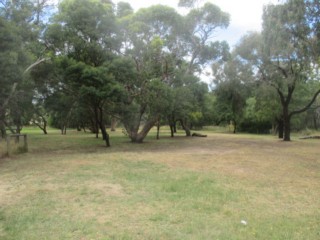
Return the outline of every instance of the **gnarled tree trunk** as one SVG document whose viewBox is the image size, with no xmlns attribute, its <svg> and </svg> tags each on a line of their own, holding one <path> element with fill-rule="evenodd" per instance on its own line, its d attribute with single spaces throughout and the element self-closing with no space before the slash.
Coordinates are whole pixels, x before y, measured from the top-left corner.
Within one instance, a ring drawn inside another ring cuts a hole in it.
<svg viewBox="0 0 320 240">
<path fill-rule="evenodd" d="M 181 119 L 177 120 L 179 121 L 182 127 L 185 132 L 187 137 L 191 136 L 191 132 L 189 127 L 186 122 L 187 121 L 185 121 Z"/>
<path fill-rule="evenodd" d="M 158 120 L 158 117 L 154 117 L 146 121 L 140 132 L 139 133 L 139 128 L 134 128 L 130 130 L 125 126 L 129 136 L 131 140 L 131 142 L 136 143 L 142 143 L 144 139 L 147 135 L 151 129 L 155 125 Z"/>
</svg>

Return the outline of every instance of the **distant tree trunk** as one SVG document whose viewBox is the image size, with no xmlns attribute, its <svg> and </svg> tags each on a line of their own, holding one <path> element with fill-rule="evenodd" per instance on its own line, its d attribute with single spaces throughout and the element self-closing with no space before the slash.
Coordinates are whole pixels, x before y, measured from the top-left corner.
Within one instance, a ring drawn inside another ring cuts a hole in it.
<svg viewBox="0 0 320 240">
<path fill-rule="evenodd" d="M 67 127 L 65 124 L 62 124 L 61 129 L 61 133 L 62 135 L 66 135 Z"/>
<path fill-rule="evenodd" d="M 102 107 L 99 107 L 98 109 L 99 113 L 98 111 L 98 116 L 97 121 L 98 119 L 98 124 L 100 128 L 103 138 L 103 139 L 106 143 L 106 147 L 110 147 L 111 146 L 110 143 L 110 137 L 106 130 L 105 123 L 103 117 L 103 111 Z"/>
<path fill-rule="evenodd" d="M 110 137 L 106 130 L 106 128 L 103 122 L 99 122 L 100 129 L 103 137 L 103 139 L 106 143 L 106 147 L 110 147 Z"/>
<path fill-rule="evenodd" d="M 9 130 L 12 134 L 16 134 L 16 129 L 14 129 L 9 125 L 11 124 L 9 124 L 5 121 L 3 121 L 6 128 L 10 129 Z"/>
<path fill-rule="evenodd" d="M 157 123 L 157 132 L 156 139 L 159 140 L 160 124 L 160 118 Z"/>
<path fill-rule="evenodd" d="M 41 119 L 43 123 L 43 127 L 40 122 L 39 124 L 37 121 L 33 120 L 32 123 L 39 127 L 43 132 L 46 136 L 47 132 L 47 121 L 45 117 L 39 114 L 38 114 Z"/>
<path fill-rule="evenodd" d="M 116 118 L 113 117 L 111 120 L 111 131 L 116 131 L 116 127 L 118 122 Z"/>
<path fill-rule="evenodd" d="M 174 136 L 174 125 L 172 124 L 170 124 L 170 130 L 172 139 Z"/>
<path fill-rule="evenodd" d="M 4 138 L 6 137 L 6 130 L 4 122 L 0 119 L 0 127 L 1 137 Z"/>
<path fill-rule="evenodd" d="M 313 104 L 317 97 L 320 93 L 320 89 L 315 93 L 313 97 L 306 106 L 299 110 L 293 111 L 289 113 L 289 105 L 291 101 L 293 92 L 294 92 L 295 88 L 295 82 L 290 86 L 288 88 L 288 92 L 286 98 L 284 95 L 282 91 L 278 88 L 277 89 L 281 102 L 282 108 L 283 125 L 284 129 L 284 135 L 283 140 L 286 141 L 290 141 L 290 135 L 291 131 L 290 126 L 291 117 L 296 114 L 299 114 L 309 109 L 312 104 Z"/>
<path fill-rule="evenodd" d="M 283 139 L 284 135 L 283 132 L 284 134 L 284 127 L 283 118 L 281 118 L 277 120 L 278 124 L 278 137 L 279 139 Z"/>
<path fill-rule="evenodd" d="M 16 133 L 19 134 L 21 133 L 22 128 L 20 124 L 17 124 L 16 129 Z"/>
<path fill-rule="evenodd" d="M 191 136 L 191 132 L 189 127 L 187 126 L 186 122 L 185 122 L 181 119 L 179 119 L 181 125 L 186 134 L 187 137 Z"/>
<path fill-rule="evenodd" d="M 237 130 L 237 124 L 236 120 L 233 120 L 234 130 L 233 128 L 233 133 L 236 134 Z"/>
<path fill-rule="evenodd" d="M 284 132 L 283 140 L 285 141 L 289 141 L 291 140 L 290 135 L 291 131 L 290 124 L 290 116 L 284 116 L 283 121 L 283 127 L 284 127 L 283 131 L 284 129 L 283 134 Z"/>
<path fill-rule="evenodd" d="M 177 133 L 177 124 L 176 126 L 177 121 L 174 121 L 173 125 L 173 129 L 174 133 Z"/>
<path fill-rule="evenodd" d="M 168 117 L 168 121 L 170 129 L 171 136 L 173 139 L 174 136 L 175 131 L 174 133 L 174 127 L 175 123 L 174 116 L 173 115 L 169 115 Z"/>
<path fill-rule="evenodd" d="M 291 116 L 289 114 L 289 100 L 288 100 L 291 95 L 291 94 L 288 96 L 286 101 L 282 101 L 282 114 L 283 132 L 283 140 L 285 141 L 289 141 L 291 140 L 290 137 L 291 130 L 290 125 Z M 280 128 L 279 130 L 279 135 L 280 133 Z"/>
<path fill-rule="evenodd" d="M 290 121 L 291 117 L 289 114 L 289 106 L 295 87 L 294 83 L 292 86 L 288 87 L 288 92 L 286 98 L 283 92 L 278 88 L 276 88 L 280 98 L 282 109 L 283 131 L 281 131 L 279 130 L 279 137 L 281 132 L 284 134 L 283 139 L 285 141 L 290 141 L 290 135 L 291 131 L 290 126 Z"/>
</svg>

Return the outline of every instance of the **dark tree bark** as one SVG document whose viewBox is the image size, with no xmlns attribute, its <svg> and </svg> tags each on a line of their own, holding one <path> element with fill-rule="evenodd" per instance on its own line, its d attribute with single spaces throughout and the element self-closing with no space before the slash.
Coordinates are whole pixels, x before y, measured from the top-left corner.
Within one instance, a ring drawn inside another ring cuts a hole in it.
<svg viewBox="0 0 320 240">
<path fill-rule="evenodd" d="M 172 139 L 174 136 L 174 125 L 172 124 L 170 124 L 170 130 Z"/>
<path fill-rule="evenodd" d="M 170 129 L 171 136 L 172 138 L 174 137 L 175 129 L 175 120 L 173 115 L 169 115 L 171 116 L 168 116 L 168 121 Z"/>
<path fill-rule="evenodd" d="M 283 139 L 284 135 L 283 132 L 284 134 L 284 126 L 283 119 L 282 117 L 278 119 L 276 119 L 277 123 L 278 137 L 279 139 Z"/>
<path fill-rule="evenodd" d="M 98 116 L 97 121 L 98 119 L 98 124 L 100 128 L 103 138 L 103 139 L 106 143 L 106 147 L 110 147 L 111 146 L 110 143 L 110 137 L 106 130 L 105 124 L 103 116 L 103 111 L 102 107 L 99 107 L 98 110 Z"/>
<path fill-rule="evenodd" d="M 0 121 L 0 127 L 1 137 L 4 138 L 6 137 L 6 130 L 4 122 L 1 120 Z"/>
<path fill-rule="evenodd" d="M 279 87 L 278 89 L 277 87 L 277 91 L 280 98 L 280 100 L 282 107 L 283 128 L 283 135 L 284 133 L 283 140 L 285 141 L 289 141 L 291 140 L 290 136 L 291 132 L 290 126 L 291 116 L 289 113 L 289 105 L 291 101 L 293 92 L 294 92 L 295 88 L 295 84 L 294 83 L 290 86 L 288 86 L 288 90 L 287 95 L 286 97 Z"/>
<path fill-rule="evenodd" d="M 233 122 L 234 128 L 233 133 L 236 134 L 237 130 L 237 123 L 234 119 Z"/>
<path fill-rule="evenodd" d="M 160 118 L 156 124 L 157 126 L 157 132 L 156 139 L 159 140 L 160 136 L 159 138 L 160 128 Z"/>
</svg>

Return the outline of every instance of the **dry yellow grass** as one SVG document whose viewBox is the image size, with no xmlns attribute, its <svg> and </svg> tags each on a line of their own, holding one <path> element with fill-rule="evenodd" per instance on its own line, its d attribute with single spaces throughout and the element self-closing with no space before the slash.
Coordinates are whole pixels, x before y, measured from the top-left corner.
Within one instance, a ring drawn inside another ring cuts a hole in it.
<svg viewBox="0 0 320 240">
<path fill-rule="evenodd" d="M 289 143 L 283 142 L 271 136 L 237 135 L 206 132 L 209 138 L 164 137 L 157 142 L 152 136 L 143 144 L 130 144 L 127 139 L 115 132 L 111 138 L 113 145 L 111 149 L 104 149 L 102 140 L 96 140 L 90 135 L 75 133 L 65 136 L 54 134 L 47 136 L 38 135 L 30 136 L 30 153 L 0 161 L 0 236 L 4 239 L 37 239 L 41 238 L 54 239 L 318 239 L 320 232 L 320 140 L 295 140 Z M 240 220 L 247 220 L 248 226 L 241 225 Z"/>
</svg>

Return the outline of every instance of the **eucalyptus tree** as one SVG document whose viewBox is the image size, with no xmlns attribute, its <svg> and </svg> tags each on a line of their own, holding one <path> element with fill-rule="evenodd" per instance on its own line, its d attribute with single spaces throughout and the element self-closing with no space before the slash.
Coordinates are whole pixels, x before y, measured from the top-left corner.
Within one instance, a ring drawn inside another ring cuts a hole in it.
<svg viewBox="0 0 320 240">
<path fill-rule="evenodd" d="M 252 66 L 256 74 L 259 75 L 261 81 L 266 83 L 273 87 L 278 96 L 278 100 L 281 107 L 281 115 L 279 116 L 283 124 L 283 137 L 284 141 L 290 141 L 290 125 L 292 117 L 307 110 L 315 100 L 320 92 L 319 80 L 317 74 L 318 62 L 318 57 L 314 50 L 319 41 L 309 20 L 305 2 L 300 0 L 291 0 L 282 4 L 276 5 L 269 5 L 264 8 L 263 21 L 263 30 L 261 35 L 254 33 L 248 36 L 244 37 L 238 48 L 238 53 L 248 64 Z M 302 101 L 300 92 L 304 90 L 308 85 L 312 85 L 314 90 L 308 100 Z"/>
<path fill-rule="evenodd" d="M 3 0 L 0 4 L 0 24 L 1 28 L 0 35 L 0 46 L 1 50 L 0 57 L 0 68 L 1 74 L 0 83 L 1 87 L 0 92 L 0 123 L 1 135 L 5 135 L 5 127 L 16 123 L 20 125 L 22 116 L 23 108 L 21 103 L 31 102 L 30 94 L 25 94 L 29 89 L 30 83 L 24 83 L 27 78 L 27 71 L 35 65 L 37 56 L 34 47 L 39 41 L 39 37 L 40 31 L 38 25 L 40 24 L 34 20 L 35 14 L 35 2 L 30 0 L 22 1 L 23 0 L 11 1 Z M 13 113 L 15 114 L 10 118 L 16 120 L 10 123 L 8 121 Z M 42 9 L 39 9 L 39 14 Z M 28 90 L 23 88 L 28 87 Z M 11 111 L 8 110 L 10 106 Z"/>
<path fill-rule="evenodd" d="M 229 14 L 224 12 L 217 6 L 208 2 L 199 7 L 194 7 L 194 1 L 184 1 L 180 1 L 180 6 L 187 6 L 191 8 L 187 15 L 183 19 L 183 23 L 181 27 L 181 38 L 179 42 L 184 50 L 184 57 L 188 57 L 188 65 L 187 72 L 192 74 L 196 72 L 201 73 L 203 69 L 214 62 L 220 59 L 224 59 L 229 54 L 229 45 L 225 42 L 214 41 L 217 30 L 227 28 L 229 24 Z"/>
<path fill-rule="evenodd" d="M 74 101 L 69 101 L 68 104 L 70 111 L 76 103 L 82 103 L 89 109 L 94 117 L 96 126 L 100 129 L 107 146 L 110 146 L 109 137 L 105 127 L 105 112 L 108 107 L 109 102 L 113 102 L 114 92 L 117 87 L 108 68 L 114 57 L 115 49 L 119 48 L 119 42 L 116 37 L 117 31 L 113 6 L 112 2 L 108 1 L 82 0 L 64 0 L 59 5 L 59 10 L 52 23 L 48 28 L 46 32 L 45 38 L 47 46 L 51 49 L 52 55 L 60 70 L 58 76 L 58 82 L 54 91 L 60 92 L 66 95 L 70 95 L 74 96 Z"/>
<path fill-rule="evenodd" d="M 265 68 L 267 70 L 262 72 L 263 79 L 270 82 L 277 92 L 279 96 L 282 108 L 282 114 L 284 126 L 284 141 L 290 141 L 290 121 L 293 116 L 307 110 L 312 104 L 320 92 L 320 88 L 318 79 L 314 79 L 313 72 L 316 70 L 318 63 L 314 61 L 313 47 L 319 39 L 315 40 L 316 36 L 313 32 L 312 26 L 308 20 L 305 2 L 300 0 L 290 0 L 282 5 L 272 6 L 268 6 L 264 9 L 263 22 L 263 30 L 264 52 L 266 53 Z M 294 95 L 295 90 L 302 88 L 306 84 L 318 85 L 314 94 L 308 102 L 301 106 L 298 110 L 290 108 Z"/>
<path fill-rule="evenodd" d="M 119 25 L 122 27 L 120 31 L 123 40 L 123 44 L 120 50 L 126 57 L 115 62 L 114 73 L 116 80 L 122 83 L 125 95 L 122 106 L 119 110 L 120 116 L 126 130 L 132 142 L 142 142 L 150 130 L 154 125 L 170 108 L 171 90 L 168 83 L 170 82 L 172 77 L 176 59 L 174 53 L 170 49 L 170 45 L 175 39 L 176 33 L 181 16 L 172 8 L 160 5 L 142 9 L 133 14 L 127 14 L 119 18 Z"/>
<path fill-rule="evenodd" d="M 212 66 L 213 73 L 214 77 L 213 81 L 215 86 L 214 92 L 216 97 L 215 107 L 215 111 L 218 116 L 218 122 L 232 123 L 234 127 L 234 134 L 238 130 L 238 126 L 239 126 L 244 117 L 244 112 L 246 105 L 246 101 L 249 96 L 252 89 L 252 84 L 254 80 L 252 70 L 244 65 L 241 60 L 237 58 L 235 54 L 233 53 L 231 58 L 223 64 L 219 63 Z"/>
<path fill-rule="evenodd" d="M 135 106 L 137 114 L 135 118 L 141 121 L 128 121 L 131 123 L 136 122 L 136 127 L 127 127 L 128 134 L 132 141 L 141 142 L 146 134 L 160 117 L 167 118 L 171 127 L 173 137 L 173 129 L 176 122 L 179 121 L 185 130 L 187 135 L 190 135 L 190 121 L 192 113 L 199 111 L 196 107 L 199 105 L 199 101 L 195 102 L 200 89 L 206 89 L 203 94 L 207 91 L 207 87 L 203 87 L 199 80 L 195 75 L 200 73 L 202 68 L 207 64 L 223 56 L 228 48 L 226 43 L 211 42 L 216 29 L 227 27 L 229 20 L 229 16 L 213 4 L 208 3 L 201 8 L 191 9 L 186 16 L 181 16 L 172 8 L 160 5 L 142 9 L 135 13 L 129 13 L 120 19 L 120 23 L 123 27 L 121 32 L 124 40 L 123 43 L 122 53 L 131 58 L 135 64 L 136 78 L 134 82 L 130 82 L 131 86 L 126 88 L 128 91 L 134 89 L 130 103 Z M 159 94 L 157 101 L 163 104 L 157 104 L 157 111 L 151 110 L 156 106 L 146 99 L 155 100 L 148 97 L 148 93 L 152 93 L 147 89 L 156 79 L 159 90 L 165 92 L 163 96 Z M 144 121 L 144 126 L 141 130 L 142 135 L 138 133 L 141 122 Z M 167 104 L 168 96 L 173 96 L 169 104 Z M 159 106 L 167 106 L 166 108 L 162 107 L 160 113 Z M 153 116 L 151 112 L 157 113 Z M 137 141 L 135 136 L 139 136 Z"/>
<path fill-rule="evenodd" d="M 225 42 L 214 41 L 216 31 L 219 29 L 227 28 L 229 24 L 229 14 L 224 12 L 217 6 L 208 2 L 203 5 L 197 5 L 198 1 L 189 0 L 185 1 L 180 1 L 179 6 L 188 8 L 189 10 L 187 14 L 183 16 L 182 21 L 179 26 L 179 32 L 176 39 L 176 45 L 173 45 L 178 51 L 180 58 L 179 64 L 177 64 L 178 72 L 175 81 L 179 82 L 172 85 L 190 89 L 185 91 L 177 90 L 185 93 L 189 91 L 196 93 L 191 89 L 203 89 L 202 96 L 207 93 L 207 87 L 200 83 L 199 78 L 194 78 L 195 75 L 200 77 L 208 66 L 212 64 L 226 59 L 229 54 L 229 45 Z M 199 115 L 199 108 L 186 114 L 186 107 L 181 103 L 182 110 L 175 108 L 176 112 L 174 112 L 170 115 L 171 123 L 174 123 L 178 119 L 180 120 L 181 124 L 186 131 L 186 135 L 190 136 L 190 115 L 192 116 Z M 187 105 L 192 106 L 201 105 L 199 100 L 196 104 L 188 103 Z M 185 112 L 185 116 L 177 116 L 177 113 Z M 198 79 L 197 81 L 188 82 L 188 79 Z M 191 100 L 195 98 L 186 97 L 185 101 Z"/>
</svg>

